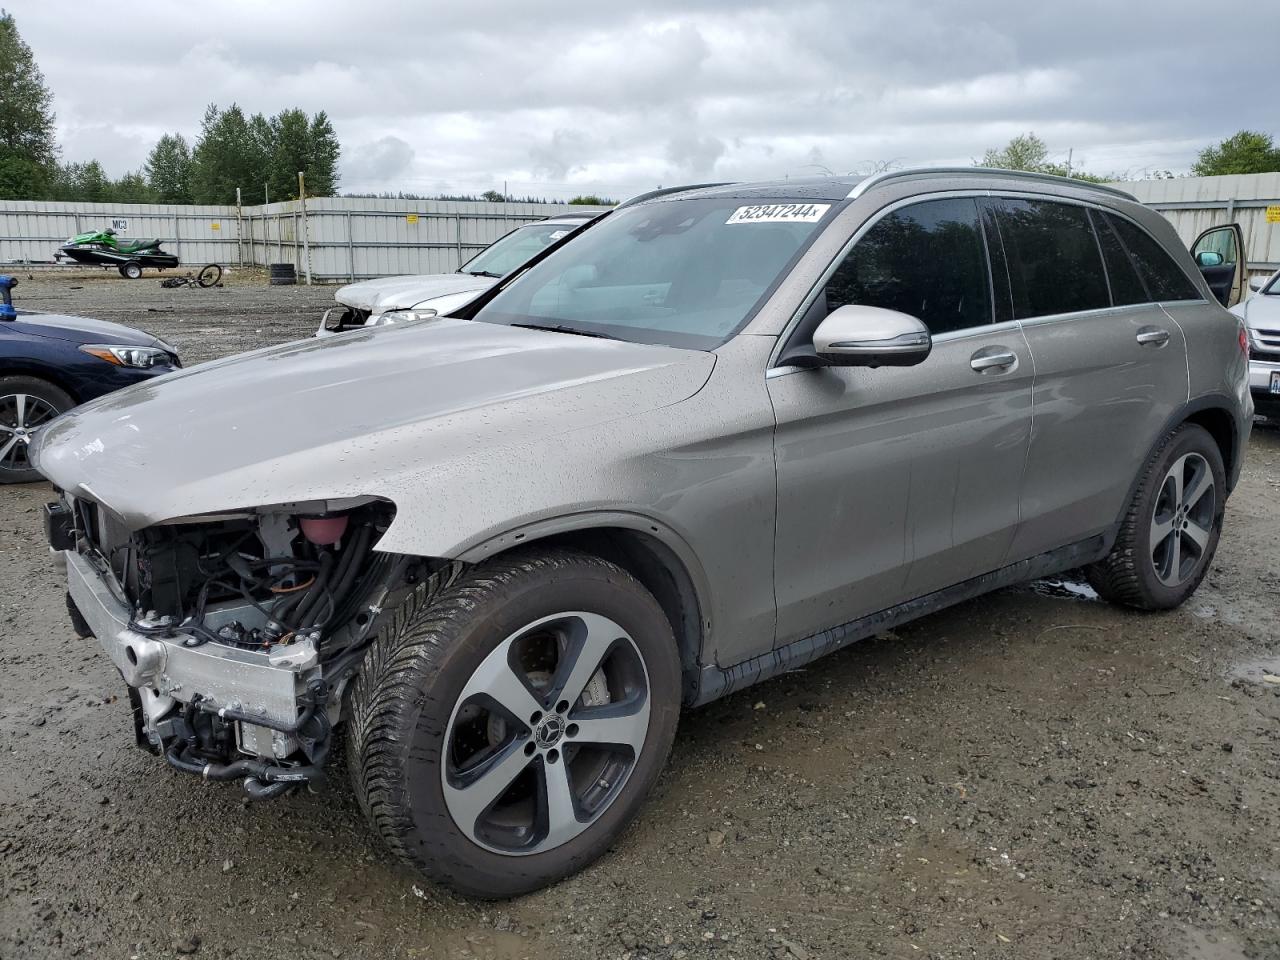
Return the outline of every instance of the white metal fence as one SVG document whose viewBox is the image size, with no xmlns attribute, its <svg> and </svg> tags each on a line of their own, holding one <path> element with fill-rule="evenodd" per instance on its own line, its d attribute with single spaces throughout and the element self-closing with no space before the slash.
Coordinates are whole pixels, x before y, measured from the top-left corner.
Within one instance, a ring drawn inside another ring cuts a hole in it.
<svg viewBox="0 0 1280 960">
<path fill-rule="evenodd" d="M 119 224 L 118 233 L 128 238 L 157 237 L 186 263 L 259 264 L 291 261 L 305 277 L 307 248 L 314 280 L 344 281 L 379 276 L 449 272 L 514 227 L 562 212 L 595 208 L 549 204 L 323 198 L 307 200 L 305 206 L 296 201 L 246 207 L 60 203 L 28 201 L 0 201 L 0 262 L 50 262 L 57 247 L 73 234 Z M 1280 173 L 1125 182 L 1115 184 L 1166 215 L 1188 245 L 1205 227 L 1239 221 L 1245 233 L 1247 258 L 1252 274 L 1264 274 L 1280 269 Z"/>
<path fill-rule="evenodd" d="M 343 281 L 398 274 L 448 273 L 516 226 L 560 213 L 604 208 L 549 204 L 323 198 L 248 207 L 117 204 L 81 204 L 23 201 L 0 202 L 0 263 L 51 263 L 58 246 L 75 234 L 113 226 L 124 239 L 158 238 L 185 263 L 265 264 L 283 262 L 294 263 L 301 278 L 309 271 L 317 281 Z"/>
</svg>

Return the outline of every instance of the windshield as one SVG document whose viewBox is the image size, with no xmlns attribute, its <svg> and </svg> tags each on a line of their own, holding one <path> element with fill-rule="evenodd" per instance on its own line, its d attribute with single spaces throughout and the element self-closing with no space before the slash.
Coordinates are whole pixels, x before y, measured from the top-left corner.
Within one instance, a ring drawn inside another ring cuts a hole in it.
<svg viewBox="0 0 1280 960">
<path fill-rule="evenodd" d="M 520 267 L 539 252 L 578 228 L 581 224 L 563 224 L 536 223 L 517 228 L 495 242 L 460 268 L 459 272 L 482 276 L 503 277 Z"/>
<path fill-rule="evenodd" d="M 482 308 L 473 319 L 486 322 L 559 328 L 641 342 L 699 349 L 718 347 L 740 328 L 834 204 L 776 201 L 744 205 L 739 198 L 658 201 L 618 211 L 536 266 Z"/>
</svg>

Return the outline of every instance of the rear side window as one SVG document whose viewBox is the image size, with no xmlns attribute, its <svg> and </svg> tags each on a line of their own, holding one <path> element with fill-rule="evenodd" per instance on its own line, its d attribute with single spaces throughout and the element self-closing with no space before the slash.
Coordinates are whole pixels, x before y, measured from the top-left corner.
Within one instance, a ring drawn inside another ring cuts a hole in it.
<svg viewBox="0 0 1280 960">
<path fill-rule="evenodd" d="M 860 239 L 832 275 L 825 289 L 827 310 L 850 304 L 870 305 L 899 311 L 921 319 L 933 335 L 992 323 L 989 274 L 976 201 L 968 197 L 920 202 L 900 209 L 882 218 Z"/>
<path fill-rule="evenodd" d="M 1114 305 L 1123 306 L 1148 302 L 1150 298 L 1130 258 L 1100 211 L 1092 211 L 1091 214 L 1103 253 Z"/>
<path fill-rule="evenodd" d="M 1111 305 L 1098 244 L 1086 209 L 1080 206 L 1049 201 L 1002 199 L 993 204 L 1007 260 L 1015 318 L 1022 319 L 1103 308 Z"/>
<path fill-rule="evenodd" d="M 1126 218 L 1107 213 L 1104 217 L 1116 232 L 1145 282 L 1152 299 L 1158 301 L 1202 299 L 1201 294 L 1160 244 L 1143 229 Z"/>
</svg>

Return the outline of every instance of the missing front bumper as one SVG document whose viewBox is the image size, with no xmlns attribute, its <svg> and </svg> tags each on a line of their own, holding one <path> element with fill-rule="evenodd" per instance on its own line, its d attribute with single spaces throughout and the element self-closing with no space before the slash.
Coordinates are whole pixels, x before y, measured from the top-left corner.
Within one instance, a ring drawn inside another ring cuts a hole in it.
<svg viewBox="0 0 1280 960">
<path fill-rule="evenodd" d="M 260 719 L 263 733 L 241 738 L 242 743 L 265 744 L 267 757 L 273 756 L 271 730 L 292 730 L 305 707 L 308 683 L 319 675 L 313 658 L 272 658 L 271 654 L 208 643 L 192 647 L 181 634 L 170 637 L 142 634 L 130 628 L 131 613 L 111 575 L 102 572 L 86 557 L 74 551 L 65 551 L 69 595 L 80 615 L 134 693 L 142 716 L 141 729 L 151 745 L 158 747 L 161 737 L 157 725 L 183 704 L 199 703 L 201 710 L 244 716 L 246 725 Z"/>
</svg>

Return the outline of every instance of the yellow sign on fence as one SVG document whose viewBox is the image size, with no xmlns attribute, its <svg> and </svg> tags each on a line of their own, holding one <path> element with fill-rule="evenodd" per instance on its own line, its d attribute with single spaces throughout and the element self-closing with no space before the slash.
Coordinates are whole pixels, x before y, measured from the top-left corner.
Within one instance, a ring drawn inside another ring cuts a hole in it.
<svg viewBox="0 0 1280 960">
<path fill-rule="evenodd" d="M 1266 207 L 1266 219 L 1268 223 L 1280 223 L 1280 205 L 1271 205 Z"/>
<path fill-rule="evenodd" d="M 216 231 L 220 231 L 220 222 L 212 222 L 210 226 L 212 230 Z"/>
<path fill-rule="evenodd" d="M 417 224 L 419 219 L 418 214 L 414 213 L 410 213 L 412 214 L 407 214 L 405 219 L 408 224 Z M 1280 208 L 1276 209 L 1280 210 Z"/>
</svg>

